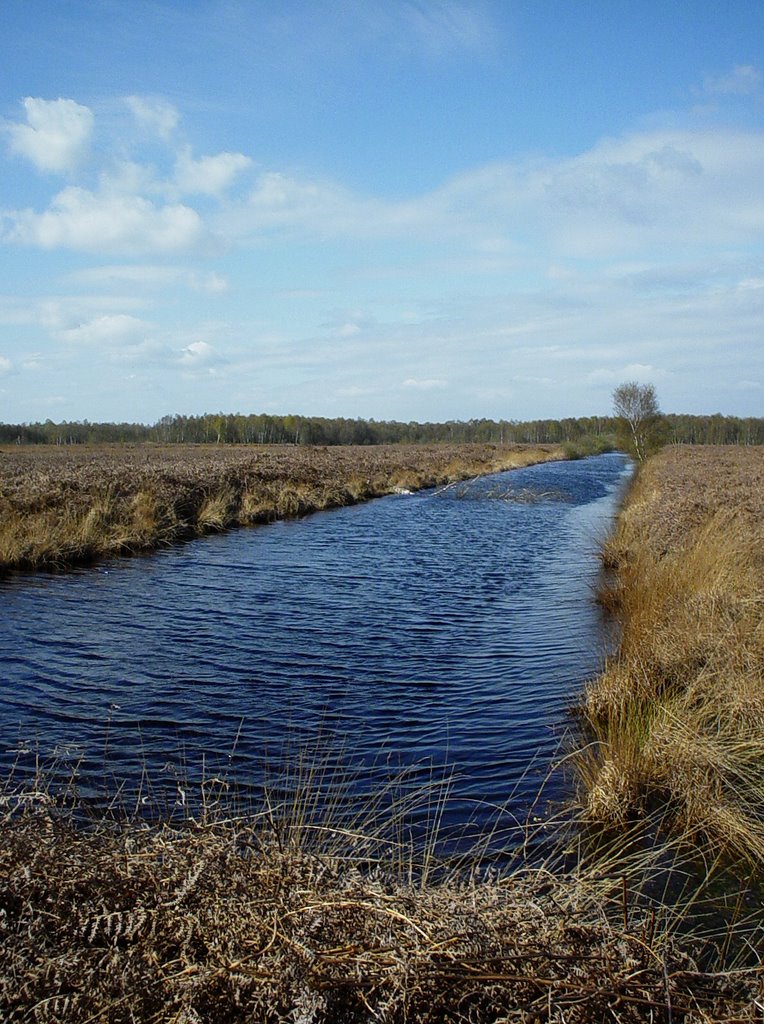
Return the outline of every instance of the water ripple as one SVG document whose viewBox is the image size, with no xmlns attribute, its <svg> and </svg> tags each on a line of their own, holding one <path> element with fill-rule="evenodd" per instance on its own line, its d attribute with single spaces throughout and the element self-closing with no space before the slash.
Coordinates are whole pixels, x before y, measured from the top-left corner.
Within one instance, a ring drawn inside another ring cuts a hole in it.
<svg viewBox="0 0 764 1024">
<path fill-rule="evenodd" d="M 607 642 L 591 594 L 597 572 L 596 545 L 607 529 L 625 467 L 622 458 L 611 456 L 579 462 L 542 465 L 440 491 L 387 499 L 286 523 L 224 535 L 99 570 L 81 570 L 64 577 L 21 576 L 2 584 L 0 723 L 0 765 L 18 760 L 19 742 L 46 754 L 76 745 L 83 773 L 109 771 L 118 778 L 163 771 L 169 761 L 193 775 L 217 758 L 243 782 L 261 785 L 265 752 L 286 741 L 318 741 L 328 733 L 343 734 L 356 757 L 371 764 L 384 751 L 405 766 L 428 758 L 453 764 L 459 776 L 450 813 L 458 817 L 466 803 L 503 804 L 512 793 L 517 812 L 530 801 L 557 742 L 555 731 L 584 679 L 596 671 Z"/>
</svg>

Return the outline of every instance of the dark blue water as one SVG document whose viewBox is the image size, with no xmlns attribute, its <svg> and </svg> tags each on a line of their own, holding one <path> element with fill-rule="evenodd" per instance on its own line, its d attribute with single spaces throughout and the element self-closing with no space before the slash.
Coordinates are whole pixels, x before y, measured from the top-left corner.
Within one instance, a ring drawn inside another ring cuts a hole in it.
<svg viewBox="0 0 764 1024">
<path fill-rule="evenodd" d="M 344 763 L 358 769 L 361 788 L 384 766 L 449 765 L 454 774 L 446 818 L 491 817 L 493 807 L 506 804 L 518 817 L 526 813 L 557 747 L 566 709 L 600 665 L 609 639 L 592 594 L 598 574 L 597 544 L 608 531 L 627 468 L 623 457 L 612 455 L 582 461 L 541 465 L 435 491 L 397 496 L 294 521 L 207 538 L 142 559 L 124 560 L 62 576 L 19 575 L 0 586 L 0 768 L 29 771 L 35 759 L 53 760 L 62 778 L 73 771 L 84 792 L 95 795 L 122 779 L 154 798 L 157 778 L 182 799 L 189 785 L 216 773 L 257 793 L 286 746 L 341 751 Z"/>
</svg>

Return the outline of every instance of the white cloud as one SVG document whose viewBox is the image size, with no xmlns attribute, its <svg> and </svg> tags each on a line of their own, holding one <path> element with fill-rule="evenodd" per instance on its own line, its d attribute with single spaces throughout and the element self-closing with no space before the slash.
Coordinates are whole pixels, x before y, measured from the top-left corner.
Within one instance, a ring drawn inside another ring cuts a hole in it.
<svg viewBox="0 0 764 1024">
<path fill-rule="evenodd" d="M 198 274 L 194 273 L 189 279 L 191 286 L 195 288 L 206 292 L 212 295 L 221 295 L 227 292 L 230 287 L 229 281 L 225 276 L 215 272 L 211 272 L 206 274 Z"/>
<path fill-rule="evenodd" d="M 713 95 L 750 95 L 758 91 L 761 85 L 762 77 L 759 71 L 751 65 L 737 65 L 731 72 L 725 75 L 716 77 L 708 76 L 704 84 L 704 88 L 707 93 Z"/>
<path fill-rule="evenodd" d="M 177 110 L 172 104 L 160 97 L 147 97 L 132 95 L 125 98 L 125 102 L 130 109 L 140 127 L 149 132 L 167 140 L 171 137 L 179 122 L 179 114 Z"/>
<path fill-rule="evenodd" d="M 490 18 L 488 6 L 478 0 L 403 0 L 392 4 L 389 0 L 365 0 L 363 4 L 341 5 L 340 21 L 332 26 L 332 38 L 323 41 L 325 46 L 334 47 L 343 43 L 357 46 L 365 42 L 378 51 L 381 43 L 392 47 L 400 52 L 440 59 L 465 52 L 478 56 L 492 52 L 495 48 L 498 33 Z"/>
<path fill-rule="evenodd" d="M 446 388 L 448 384 L 447 380 L 434 378 L 422 379 L 408 378 L 402 382 L 402 388 L 424 391 L 437 390 Z"/>
<path fill-rule="evenodd" d="M 72 185 L 57 194 L 46 211 L 39 214 L 31 210 L 18 211 L 8 216 L 13 225 L 7 237 L 10 241 L 39 246 L 46 249 L 67 248 L 93 252 L 164 253 L 191 249 L 199 245 L 205 234 L 200 215 L 188 206 L 177 204 L 158 206 L 139 195 L 101 195 Z"/>
<path fill-rule="evenodd" d="M 454 0 L 426 0 L 426 2 L 411 2 L 403 4 L 400 10 L 406 35 L 411 39 L 411 35 L 431 54 L 441 57 L 456 51 L 480 52 L 490 48 L 495 37 L 487 18 L 481 13 L 478 4 L 458 2 Z"/>
<path fill-rule="evenodd" d="M 88 268 L 68 275 L 67 280 L 79 284 L 98 287 L 111 287 L 124 284 L 149 289 L 160 289 L 175 285 L 184 286 L 191 290 L 214 295 L 221 295 L 228 291 L 230 286 L 226 277 L 216 272 L 203 272 L 183 267 L 152 264 L 127 264 L 125 265 L 108 265 Z"/>
<path fill-rule="evenodd" d="M 74 169 L 85 154 L 92 133 L 94 120 L 92 110 L 69 99 L 46 100 L 38 98 L 27 97 L 23 101 L 27 119 L 27 124 L 8 124 L 4 127 L 10 136 L 11 150 L 28 159 L 39 169 L 45 171 L 66 172 Z"/>
<path fill-rule="evenodd" d="M 565 258 L 639 258 L 644 253 L 674 245 L 738 245 L 759 239 L 764 231 L 764 132 L 662 130 L 607 139 L 580 155 L 556 160 L 543 158 L 494 163 L 471 170 L 418 197 L 392 202 L 357 194 L 335 183 L 298 177 L 272 171 L 261 174 L 246 203 L 233 206 L 220 217 L 219 228 L 230 239 L 261 241 L 263 235 L 312 239 L 416 239 L 420 245 L 456 239 L 478 249 L 486 238 L 501 237 L 514 267 L 522 264 L 525 251 L 560 267 Z"/>
<path fill-rule="evenodd" d="M 169 190 L 166 184 L 162 180 L 157 178 L 156 171 L 151 165 L 140 163 L 132 160 L 120 159 L 110 163 L 108 170 L 101 174 L 99 180 L 99 190 L 102 195 L 167 194 Z"/>
<path fill-rule="evenodd" d="M 231 152 L 225 152 L 212 156 L 205 156 L 198 159 L 193 159 L 189 148 L 179 154 L 176 165 L 176 182 L 182 193 L 218 195 L 231 186 L 236 177 L 252 166 L 252 160 L 243 154 Z"/>
<path fill-rule="evenodd" d="M 64 328 L 56 331 L 56 336 L 61 340 L 69 343 L 84 344 L 112 344 L 135 338 L 144 335 L 149 328 L 148 324 L 141 320 L 128 314 L 113 314 L 100 316 L 72 327 Z"/>
<path fill-rule="evenodd" d="M 102 317 L 122 316 L 127 308 L 139 308 L 144 304 L 139 300 L 112 295 L 98 296 L 49 297 L 30 307 L 29 312 L 33 322 L 54 336 L 60 338 L 62 332 L 74 329 Z"/>
<path fill-rule="evenodd" d="M 192 369 L 203 368 L 225 361 L 220 354 L 212 345 L 202 340 L 198 340 L 191 343 L 182 350 L 180 356 L 180 362 L 184 367 Z"/>
<path fill-rule="evenodd" d="M 623 376 L 631 380 L 635 380 L 643 382 L 647 382 L 663 376 L 663 371 L 657 367 L 650 364 L 634 363 L 630 363 L 625 366 L 622 372 Z"/>
<path fill-rule="evenodd" d="M 13 366 L 11 360 L 4 356 L 0 356 L 0 376 L 5 376 L 10 374 L 12 370 Z"/>
<path fill-rule="evenodd" d="M 377 389 L 372 387 L 351 386 L 335 389 L 335 396 L 343 398 L 356 398 L 369 396 L 375 394 Z"/>
<path fill-rule="evenodd" d="M 351 193 L 334 184 L 307 180 L 300 180 L 278 172 L 267 172 L 260 176 L 244 210 L 248 222 L 247 227 L 256 231 L 282 230 L 294 227 L 320 233 L 342 234 L 354 231 L 369 219 L 364 216 L 363 202 Z"/>
<path fill-rule="evenodd" d="M 339 327 L 337 331 L 337 335 L 342 338 L 349 338 L 357 336 L 361 332 L 361 328 L 358 323 L 352 322 L 346 322 Z"/>
</svg>

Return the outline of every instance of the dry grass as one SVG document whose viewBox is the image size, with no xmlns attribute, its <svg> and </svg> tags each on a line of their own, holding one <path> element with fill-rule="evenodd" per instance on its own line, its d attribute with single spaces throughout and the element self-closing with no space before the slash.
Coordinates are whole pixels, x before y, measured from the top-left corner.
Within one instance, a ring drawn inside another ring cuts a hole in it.
<svg viewBox="0 0 764 1024">
<path fill-rule="evenodd" d="M 759 874 L 764 868 L 764 453 L 761 449 L 677 448 L 667 450 L 644 465 L 604 556 L 613 576 L 603 592 L 603 602 L 619 616 L 623 631 L 619 654 L 608 663 L 604 674 L 587 689 L 583 713 L 591 743 L 579 758 L 585 807 L 592 818 L 618 825 L 640 814 L 659 813 L 695 843 L 746 862 Z"/>
<path fill-rule="evenodd" d="M 564 457 L 561 448 L 551 445 L 431 445 L 318 448 L 282 446 L 243 446 L 214 448 L 190 445 L 156 446 L 148 444 L 67 448 L 37 446 L 0 448 L 0 569 L 59 569 L 105 557 L 146 551 L 200 534 L 341 506 L 402 490 L 414 490 L 497 471 Z"/>
<path fill-rule="evenodd" d="M 6 793 L 0 827 L 0 1014 L 4 1022 L 46 1021 L 64 1024 L 287 1022 L 294 1024 L 483 1024 L 550 1022 L 588 1024 L 599 1022 L 757 1020 L 762 981 L 754 968 L 713 972 L 702 968 L 674 934 L 675 914 L 631 888 L 632 867 L 598 858 L 593 867 L 521 869 L 504 878 L 442 872 L 424 882 L 413 861 L 393 867 L 389 840 L 342 828 L 308 828 L 272 812 L 242 817 L 202 816 L 200 820 L 151 827 L 138 823 L 77 825 L 37 783 L 33 791 Z"/>
</svg>

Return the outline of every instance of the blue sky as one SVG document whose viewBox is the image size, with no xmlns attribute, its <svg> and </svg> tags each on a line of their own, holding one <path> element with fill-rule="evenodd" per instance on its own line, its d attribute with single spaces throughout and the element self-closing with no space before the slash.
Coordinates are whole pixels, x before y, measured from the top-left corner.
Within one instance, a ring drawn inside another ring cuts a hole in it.
<svg viewBox="0 0 764 1024">
<path fill-rule="evenodd" d="M 637 0 L 187 0 L 2 0 L 3 64 L 0 74 L 0 422 L 78 419 L 152 422 L 165 414 L 240 411 L 413 420 L 562 417 L 610 412 L 612 389 L 623 380 L 651 381 L 666 411 L 764 415 L 764 3 Z"/>
</svg>

